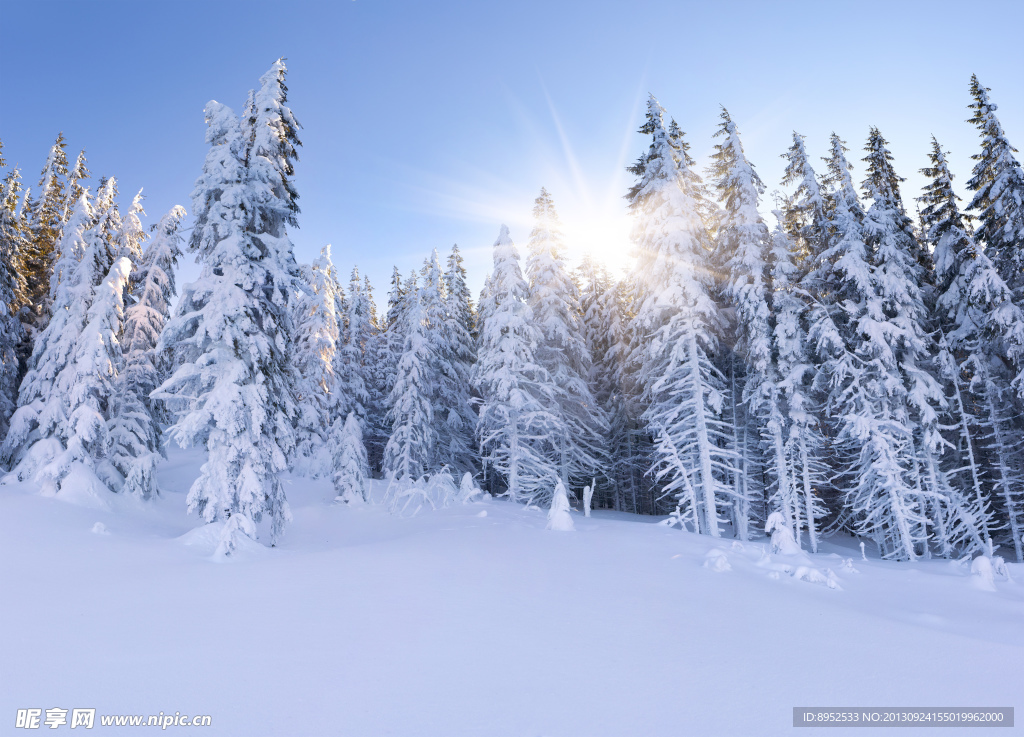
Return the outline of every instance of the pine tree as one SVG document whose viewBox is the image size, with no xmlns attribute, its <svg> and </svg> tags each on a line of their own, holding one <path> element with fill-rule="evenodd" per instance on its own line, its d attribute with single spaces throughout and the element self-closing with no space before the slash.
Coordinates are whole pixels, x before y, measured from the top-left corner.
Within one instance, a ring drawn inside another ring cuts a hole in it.
<svg viewBox="0 0 1024 737">
<path fill-rule="evenodd" d="M 19 347 L 25 339 L 25 332 L 18 318 L 18 314 L 26 298 L 26 287 L 23 271 L 23 257 L 27 243 L 17 212 L 18 197 L 21 187 L 19 170 L 13 169 L 0 184 L 0 436 L 6 436 L 12 414 L 16 410 L 20 369 Z"/>
<path fill-rule="evenodd" d="M 795 248 L 795 262 L 803 274 L 816 271 L 821 268 L 820 258 L 826 247 L 827 231 L 827 202 L 806 151 L 803 136 L 794 132 L 792 147 L 781 157 L 788 161 L 782 182 L 784 186 L 797 185 L 792 195 L 785 204 L 783 224 Z"/>
<path fill-rule="evenodd" d="M 555 407 L 555 392 L 550 376 L 535 358 L 534 348 L 540 341 L 540 330 L 533 324 L 532 311 L 528 305 L 529 289 L 520 269 L 518 252 L 509 235 L 508 228 L 503 225 L 493 248 L 494 268 L 487 284 L 487 291 L 480 301 L 480 340 L 477 363 L 473 367 L 472 382 L 481 399 L 477 432 L 486 474 L 488 467 L 501 476 L 505 486 L 504 495 L 515 501 L 541 501 L 551 493 L 552 483 L 558 476 L 557 468 L 552 461 L 552 431 L 560 425 L 550 408 Z"/>
<path fill-rule="evenodd" d="M 142 204 L 143 197 L 141 188 L 133 199 L 128 211 L 122 219 L 121 226 L 116 234 L 117 252 L 118 257 L 128 258 L 133 264 L 140 264 L 143 254 L 143 245 L 146 239 L 146 235 L 139 216 L 145 214 Z"/>
<path fill-rule="evenodd" d="M 406 293 L 408 329 L 404 351 L 398 365 L 395 383 L 389 396 L 389 408 L 388 417 L 391 421 L 392 431 L 384 452 L 383 468 L 386 478 L 411 481 L 420 478 L 430 469 L 437 442 L 431 398 L 434 389 L 430 384 L 433 357 L 426 333 L 426 321 L 420 292 Z"/>
<path fill-rule="evenodd" d="M 751 502 L 762 495 L 756 470 L 763 464 L 771 483 L 784 489 L 787 497 L 790 481 L 786 466 L 784 428 L 778 385 L 779 379 L 773 362 L 767 266 L 770 234 L 757 209 L 764 185 L 745 156 L 735 123 L 723 107 L 721 125 L 715 135 L 724 139 L 716 148 L 711 172 L 723 207 L 723 213 L 718 233 L 717 248 L 726 270 L 725 298 L 735 312 L 735 323 L 732 330 L 734 349 L 744 363 L 740 373 L 743 425 L 737 422 L 736 449 L 738 454 L 733 514 L 734 528 L 742 539 L 748 539 L 748 525 L 752 517 Z M 787 510 L 786 519 L 792 524 L 795 516 Z M 760 440 L 764 443 L 764 458 L 760 452 Z"/>
<path fill-rule="evenodd" d="M 970 91 L 974 102 L 969 106 L 973 114 L 969 121 L 978 128 L 982 141 L 981 152 L 971 157 L 977 162 L 966 185 L 975 193 L 968 209 L 975 211 L 980 222 L 976 237 L 986 247 L 986 252 L 998 271 L 1000 276 L 1013 292 L 1018 305 L 1024 300 L 1024 171 L 1014 155 L 1017 151 L 1009 142 L 995 112 L 997 107 L 988 97 L 989 89 L 982 86 L 976 76 L 972 74 Z"/>
<path fill-rule="evenodd" d="M 61 391 L 66 421 L 63 428 L 58 427 L 58 436 L 65 446 L 34 476 L 45 494 L 58 492 L 67 484 L 81 485 L 83 481 L 91 486 L 94 493 L 106 489 L 117 489 L 120 480 L 106 457 L 108 442 L 107 428 L 117 377 L 117 369 L 123 359 L 117 337 L 121 332 L 124 307 L 123 300 L 131 267 L 129 259 L 117 259 L 100 285 L 93 287 L 85 327 L 76 342 L 74 359 L 57 381 L 57 389 Z M 90 251 L 100 251 L 97 244 L 86 248 L 86 253 L 74 278 L 83 288 L 94 268 L 90 261 Z"/>
<path fill-rule="evenodd" d="M 367 426 L 364 431 L 364 436 L 371 468 L 381 469 L 384 450 L 391 432 L 390 424 L 387 419 L 388 399 L 395 382 L 397 366 L 403 352 L 406 330 L 403 317 L 405 295 L 401 276 L 398 268 L 394 266 L 391 281 L 391 286 L 388 296 L 388 307 L 379 323 L 367 349 L 369 355 L 367 377 L 369 400 L 367 411 Z"/>
<path fill-rule="evenodd" d="M 333 451 L 333 461 L 334 471 L 333 480 L 337 501 L 349 504 L 353 504 L 367 501 L 367 482 L 369 475 L 366 451 L 362 439 L 360 424 L 354 413 L 349 413 L 345 420 L 336 419 L 332 427 L 330 444 Z"/>
<path fill-rule="evenodd" d="M 105 245 L 102 251 L 96 252 L 102 257 L 101 268 L 107 269 L 119 256 L 120 249 L 119 240 L 123 227 L 123 223 L 116 200 L 118 193 L 116 177 L 101 178 L 93 203 L 94 217 L 93 228 Z"/>
<path fill-rule="evenodd" d="M 608 421 L 604 443 L 608 456 L 608 466 L 602 472 L 610 481 L 611 505 L 616 511 L 625 509 L 625 494 L 630 493 L 635 511 L 637 490 L 635 478 L 647 469 L 636 465 L 631 453 L 630 422 L 624 375 L 629 347 L 626 332 L 626 321 L 620 293 L 620 284 L 613 280 L 607 269 L 598 266 L 588 255 L 580 266 L 582 326 L 584 340 L 591 358 L 591 369 L 587 379 L 596 404 L 602 411 Z"/>
<path fill-rule="evenodd" d="M 336 355 L 341 339 L 340 320 L 337 311 L 337 292 L 339 287 L 330 253 L 330 246 L 325 246 L 311 266 L 302 268 L 308 292 L 300 294 L 295 303 L 294 316 L 295 327 L 292 360 L 299 378 L 296 393 L 299 411 L 297 425 L 297 457 L 300 461 L 300 471 L 307 472 L 316 477 L 328 472 L 327 434 L 338 403 L 338 383 L 335 371 Z"/>
<path fill-rule="evenodd" d="M 39 182 L 40 192 L 32 203 L 29 214 L 29 241 L 25 254 L 25 274 L 28 290 L 28 294 L 26 319 L 34 331 L 44 329 L 49 319 L 49 290 L 51 269 L 57 258 L 54 251 L 63 234 L 64 218 L 68 208 L 63 178 L 67 176 L 66 144 L 62 133 L 59 133 L 46 161 Z"/>
<path fill-rule="evenodd" d="M 586 380 L 591 370 L 591 359 L 582 335 L 579 291 L 565 266 L 559 222 L 552 198 L 543 187 L 532 211 L 536 221 L 528 243 L 527 276 L 529 283 L 529 302 L 540 337 L 535 356 L 550 378 L 556 393 L 555 415 L 559 426 L 551 431 L 555 436 L 553 462 L 557 465 L 561 482 L 568 489 L 571 483 L 591 478 L 605 463 L 606 452 L 602 440 L 607 428 L 607 420 L 596 403 Z"/>
<path fill-rule="evenodd" d="M 87 195 L 82 196 L 64 229 L 64 234 L 57 248 L 54 268 L 57 315 L 37 336 L 18 395 L 18 408 L 13 417 L 2 448 L 2 466 L 9 468 L 21 466 L 18 476 L 22 480 L 32 478 L 40 466 L 52 459 L 64 447 L 50 440 L 63 432 L 66 425 L 65 399 L 56 386 L 58 378 L 65 373 L 72 362 L 78 337 L 85 326 L 96 273 L 87 273 L 81 263 L 87 250 L 86 235 L 94 215 Z M 38 450 L 29 458 L 30 452 L 39 444 Z"/>
<path fill-rule="evenodd" d="M 925 205 L 921 213 L 925 237 L 933 247 L 936 270 L 938 318 L 943 336 L 939 358 L 950 401 L 948 424 L 955 428 L 960 452 L 946 465 L 957 482 L 949 486 L 947 507 L 950 544 L 965 553 L 991 552 L 994 524 L 992 496 L 1004 513 L 1018 560 L 1022 557 L 1020 537 L 1024 527 L 1024 501 L 1019 449 L 1009 438 L 1013 432 L 1006 409 L 1013 404 L 999 387 L 1008 379 L 1006 365 L 1020 367 L 1024 354 L 1024 315 L 1013 301 L 1011 292 L 985 251 L 977 245 L 959 208 L 945 154 L 934 137 L 929 166 L 921 171 L 931 179 L 920 202 Z"/>
<path fill-rule="evenodd" d="M 81 150 L 77 158 L 75 165 L 71 172 L 68 174 L 67 181 L 68 186 L 65 201 L 65 206 L 62 217 L 62 221 L 66 223 L 70 217 L 73 208 L 75 204 L 85 192 L 86 188 L 81 185 L 82 181 L 89 178 L 92 174 L 88 171 L 85 150 Z"/>
<path fill-rule="evenodd" d="M 704 225 L 700 180 L 687 163 L 685 151 L 664 126 L 664 111 L 653 95 L 648 102 L 647 121 L 640 131 L 653 137 L 641 168 L 632 168 L 639 178 L 628 199 L 635 219 L 632 237 L 637 249 L 636 278 L 640 297 L 633 329 L 639 339 L 639 377 L 647 407 L 643 418 L 656 440 L 653 472 L 667 493 L 677 494 L 680 512 L 685 504 L 695 504 L 700 533 L 720 536 L 719 507 L 733 492 L 725 483 L 721 470 L 730 468 L 734 457 L 721 419 L 724 377 L 712 361 L 723 326 L 718 308 L 709 292 L 711 237 Z"/>
<path fill-rule="evenodd" d="M 177 351 L 183 362 L 154 395 L 174 405 L 180 414 L 170 431 L 182 446 L 204 442 L 210 454 L 189 494 L 188 505 L 208 522 L 227 521 L 218 552 L 231 555 L 243 536 L 256 537 L 256 524 L 266 514 L 271 518 L 271 544 L 278 539 L 290 514 L 278 473 L 285 469 L 294 451 L 295 377 L 286 352 L 292 335 L 291 304 L 298 289 L 298 273 L 286 227 L 296 224 L 297 202 L 290 178 L 295 154 L 297 123 L 286 105 L 283 63 L 279 60 L 263 78 L 243 127 L 231 109 L 213 101 L 206 106 L 207 140 L 211 147 L 192 197 L 196 222 L 189 245 L 203 269 L 198 280 L 184 289 L 175 317 L 168 322 L 160 343 Z"/>
<path fill-rule="evenodd" d="M 125 479 L 123 488 L 125 492 L 145 499 L 158 492 L 155 475 L 155 466 L 161 456 L 161 423 L 167 419 L 161 405 L 149 397 L 165 377 L 166 363 L 157 350 L 161 334 L 170 314 L 170 303 L 175 295 L 175 269 L 182 254 L 180 228 L 186 213 L 182 206 L 174 206 L 157 224 L 154 237 L 132 275 L 131 303 L 125 311 L 123 334 L 121 338 L 124 366 L 117 378 L 108 431 L 110 460 Z"/>
<path fill-rule="evenodd" d="M 53 318 L 39 335 L 19 395 L 19 405 L 3 447 L 4 463 L 14 465 L 13 478 L 38 481 L 46 494 L 58 493 L 70 476 L 72 485 L 94 494 L 104 488 L 115 488 L 120 484 L 116 472 L 106 460 L 107 424 L 121 352 L 118 341 L 123 315 L 123 296 L 131 265 L 127 260 L 117 260 L 105 274 L 106 246 L 102 231 L 93 223 L 93 211 L 84 193 L 63 232 L 54 273 L 63 277 L 53 285 Z"/>
<path fill-rule="evenodd" d="M 469 338 L 459 313 L 449 314 L 450 301 L 447 293 L 446 278 L 442 272 L 439 258 L 435 249 L 424 265 L 421 276 L 420 298 L 430 362 L 425 368 L 427 385 L 431 389 L 430 398 L 436 423 L 435 453 L 428 467 L 432 472 L 446 465 L 461 474 L 474 468 L 472 433 L 476 421 L 469 403 Z"/>
<path fill-rule="evenodd" d="M 883 141 L 873 128 L 868 144 L 869 175 L 864 186 L 873 201 L 870 212 L 864 213 L 854 191 L 842 142 L 833 134 L 829 171 L 834 190 L 831 194 L 830 243 L 823 260 L 830 265 L 825 278 L 830 301 L 818 303 L 811 316 L 810 338 L 823 367 L 822 376 L 829 387 L 826 410 L 835 421 L 836 445 L 849 514 L 853 515 L 855 531 L 873 538 L 886 558 L 915 559 L 928 537 L 927 505 L 937 501 L 935 490 L 922 486 L 919 466 L 920 439 L 914 433 L 936 416 L 930 404 L 940 396 L 935 382 L 918 365 L 926 350 L 920 322 L 923 305 L 915 272 L 919 265 L 901 222 L 902 207 Z"/>
<path fill-rule="evenodd" d="M 828 468 L 822 460 L 824 441 L 817 415 L 819 409 L 812 398 L 812 388 L 816 372 L 808 354 L 808 340 L 804 323 L 808 310 L 805 298 L 799 290 L 799 271 L 795 263 L 798 253 L 785 228 L 783 212 L 775 211 L 778 224 L 771 237 L 772 302 L 774 317 L 773 341 L 778 390 L 781 396 L 769 414 L 769 425 L 779 424 L 783 430 L 787 474 L 776 473 L 773 506 L 790 530 L 797 532 L 793 541 L 800 545 L 802 527 L 806 527 L 812 552 L 817 552 L 819 519 L 828 513 L 816 491 L 825 485 Z M 772 425 L 770 433 L 774 440 L 776 428 Z"/>
<path fill-rule="evenodd" d="M 472 405 L 471 374 L 475 358 L 473 305 L 466 281 L 466 273 L 457 244 L 448 257 L 445 271 L 442 277 L 444 312 L 445 318 L 442 323 L 445 366 L 439 381 L 438 405 L 441 409 L 435 408 L 435 415 L 444 417 L 441 444 L 448 449 L 447 460 L 457 472 L 475 472 L 477 465 L 474 439 L 477 417 Z"/>
<path fill-rule="evenodd" d="M 371 349 L 375 331 L 372 295 L 368 282 L 361 279 L 357 268 L 353 268 L 349 281 L 348 294 L 345 303 L 345 321 L 346 328 L 344 342 L 337 356 L 338 398 L 337 417 L 345 417 L 352 412 L 364 427 L 370 423 L 371 397 L 368 386 L 369 367 L 366 356 Z"/>
</svg>

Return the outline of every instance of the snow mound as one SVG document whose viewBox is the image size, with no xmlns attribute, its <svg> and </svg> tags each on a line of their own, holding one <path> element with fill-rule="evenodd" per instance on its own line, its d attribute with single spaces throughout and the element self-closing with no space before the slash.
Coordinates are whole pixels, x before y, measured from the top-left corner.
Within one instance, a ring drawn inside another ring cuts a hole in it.
<svg viewBox="0 0 1024 737">
<path fill-rule="evenodd" d="M 194 548 L 201 554 L 215 560 L 223 560 L 229 558 L 238 558 L 264 555 L 268 552 L 266 547 L 250 537 L 228 529 L 228 523 L 223 521 L 210 523 L 194 529 L 177 538 L 181 544 Z M 228 535 L 232 537 L 231 541 L 232 549 L 230 554 L 225 554 L 224 548 L 225 540 Z"/>
<path fill-rule="evenodd" d="M 109 499 L 114 495 L 92 469 L 80 463 L 76 462 L 71 464 L 67 474 L 61 481 L 59 491 L 44 494 L 75 505 L 90 508 L 106 511 L 111 509 Z"/>
<path fill-rule="evenodd" d="M 106 526 L 101 522 L 96 522 L 91 529 L 92 533 L 100 535 L 109 535 L 110 533 Z"/>
<path fill-rule="evenodd" d="M 1008 569 L 1003 558 L 999 556 L 988 556 L 982 555 L 972 560 L 970 571 L 976 587 L 985 591 L 996 591 L 996 580 L 1011 581 Z"/>
<path fill-rule="evenodd" d="M 725 552 L 717 548 L 712 548 L 705 556 L 703 566 L 715 572 L 724 572 L 732 570 L 732 567 Z"/>
</svg>

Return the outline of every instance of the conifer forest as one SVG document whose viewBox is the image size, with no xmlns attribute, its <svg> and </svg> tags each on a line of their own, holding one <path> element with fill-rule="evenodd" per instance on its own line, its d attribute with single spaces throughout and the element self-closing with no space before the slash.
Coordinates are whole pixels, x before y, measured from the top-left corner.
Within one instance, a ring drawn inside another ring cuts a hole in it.
<svg viewBox="0 0 1024 737">
<path fill-rule="evenodd" d="M 1024 686 L 1024 188 L 1021 97 L 1019 4 L 1004 0 L 951 12 L 956 0 L 838 2 L 463 3 L 353 2 L 73 3 L 45 0 L 0 8 L 10 62 L 0 74 L 0 404 L 0 733 L 143 726 L 223 737 L 790 737 L 857 725 L 967 735 L 1013 724 Z M 935 30 L 968 17 L 951 37 Z"/>
</svg>

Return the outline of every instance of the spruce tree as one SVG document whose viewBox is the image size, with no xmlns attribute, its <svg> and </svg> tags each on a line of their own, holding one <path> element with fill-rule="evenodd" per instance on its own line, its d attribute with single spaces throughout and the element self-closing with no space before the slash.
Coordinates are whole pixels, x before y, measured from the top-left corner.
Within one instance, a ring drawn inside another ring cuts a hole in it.
<svg viewBox="0 0 1024 737">
<path fill-rule="evenodd" d="M 293 316 L 295 324 L 292 361 L 299 378 L 295 393 L 299 411 L 297 425 L 297 456 L 300 471 L 310 473 L 314 478 L 327 473 L 330 467 L 326 443 L 331 420 L 336 416 L 335 407 L 338 402 L 338 383 L 335 371 L 336 354 L 341 340 L 336 292 L 339 288 L 330 254 L 330 246 L 325 246 L 311 266 L 303 267 L 303 277 L 309 292 L 298 295 Z"/>
<path fill-rule="evenodd" d="M 580 266 L 582 326 L 584 340 L 591 358 L 591 370 L 587 378 L 595 402 L 608 420 L 604 443 L 607 453 L 607 467 L 601 471 L 611 483 L 606 485 L 611 493 L 610 506 L 617 511 L 625 509 L 625 494 L 629 494 L 635 511 L 637 490 L 636 482 L 637 472 L 642 475 L 646 469 L 635 464 L 631 451 L 630 424 L 624 374 L 629 347 L 626 332 L 626 319 L 620 293 L 620 284 L 612 278 L 606 268 L 598 266 L 588 255 Z"/>
<path fill-rule="evenodd" d="M 392 432 L 384 451 L 383 470 L 387 479 L 413 481 L 429 472 L 437 445 L 437 433 L 435 428 L 432 402 L 431 367 L 434 357 L 426 334 L 427 326 L 420 291 L 406 292 L 408 330 L 403 353 L 397 368 L 395 383 L 388 400 L 389 406 L 388 418 L 391 422 Z"/>
<path fill-rule="evenodd" d="M 793 132 L 793 144 L 782 158 L 786 159 L 787 164 L 782 182 L 784 186 L 797 185 L 783 209 L 783 224 L 795 250 L 795 263 L 803 274 L 814 272 L 821 267 L 820 258 L 826 247 L 827 202 L 805 148 L 805 136 Z"/>
<path fill-rule="evenodd" d="M 336 411 L 338 417 L 343 418 L 353 413 L 364 428 L 371 420 L 371 397 L 368 385 L 370 367 L 367 360 L 368 353 L 371 349 L 375 332 L 372 296 L 368 281 L 361 279 L 358 269 L 354 267 L 349 280 L 347 298 L 344 302 L 345 316 L 344 341 L 336 357 L 338 382 L 338 403 Z"/>
<path fill-rule="evenodd" d="M 19 406 L 3 445 L 4 464 L 12 465 L 14 478 L 39 482 L 45 493 L 56 494 L 69 482 L 80 492 L 95 494 L 104 489 L 116 489 L 121 481 L 107 460 L 107 426 L 121 352 L 118 340 L 122 328 L 124 292 L 131 266 L 126 259 L 116 260 L 106 273 L 106 242 L 102 231 L 94 222 L 93 211 L 84 193 L 64 230 L 54 271 L 63 277 L 53 283 L 53 317 L 38 337 L 19 396 Z"/>
<path fill-rule="evenodd" d="M 125 492 L 145 499 L 158 492 L 155 476 L 155 467 L 162 454 L 161 425 L 167 418 L 162 405 L 149 396 L 165 379 L 166 361 L 158 352 L 160 336 L 170 314 L 170 303 L 176 294 L 175 271 L 182 254 L 180 228 L 186 213 L 182 206 L 174 206 L 157 224 L 154 237 L 132 275 L 130 304 L 125 311 L 124 328 L 121 340 L 124 364 L 116 380 L 108 431 L 110 460 L 125 479 L 123 488 Z"/>
<path fill-rule="evenodd" d="M 786 525 L 797 533 L 793 540 L 801 545 L 801 530 L 806 526 L 811 551 L 816 553 L 819 537 L 819 521 L 828 511 L 820 499 L 818 490 L 825 485 L 828 469 L 822 458 L 824 451 L 824 440 L 812 389 L 817 370 L 808 354 L 808 340 L 805 323 L 808 310 L 806 299 L 799 289 L 799 270 L 796 263 L 800 251 L 792 242 L 784 225 L 784 214 L 776 210 L 778 223 L 771 237 L 771 294 L 774 320 L 773 341 L 775 368 L 780 396 L 769 415 L 770 437 L 775 438 L 775 424 L 781 426 L 785 444 L 786 474 L 777 473 L 772 502 L 773 508 L 782 515 Z"/>
<path fill-rule="evenodd" d="M 178 352 L 182 363 L 155 393 L 179 412 L 171 433 L 182 446 L 204 443 L 210 454 L 188 496 L 188 507 L 208 522 L 226 521 L 218 552 L 231 555 L 243 536 L 255 538 L 257 524 L 265 514 L 271 519 L 271 545 L 278 539 L 290 514 L 279 474 L 286 468 L 295 448 L 295 377 L 287 352 L 293 333 L 291 307 L 298 289 L 298 273 L 286 227 L 296 224 L 297 203 L 291 176 L 297 138 L 297 123 L 286 105 L 285 66 L 280 60 L 261 79 L 255 102 L 243 125 L 230 109 L 216 101 L 206 105 L 207 141 L 211 147 L 192 196 L 195 224 L 189 246 L 203 269 L 198 280 L 184 288 L 175 317 L 168 322 L 160 343 Z"/>
<path fill-rule="evenodd" d="M 788 488 L 790 481 L 786 466 L 784 429 L 777 374 L 772 359 L 771 319 L 767 279 L 769 240 L 768 230 L 757 209 L 764 185 L 745 156 L 735 123 L 723 107 L 720 127 L 714 136 L 724 138 L 716 147 L 711 170 L 723 209 L 716 246 L 725 267 L 724 295 L 735 314 L 731 343 L 742 362 L 740 374 L 743 425 L 735 435 L 738 458 L 735 474 L 741 483 L 735 485 L 733 521 L 739 537 L 747 540 L 747 530 L 752 514 L 751 502 L 762 497 L 757 470 L 763 463 L 772 485 Z M 795 517 L 788 512 L 785 519 L 792 525 Z M 763 439 L 764 457 L 760 454 Z"/>
<path fill-rule="evenodd" d="M 20 172 L 16 169 L 7 174 L 0 186 L 0 436 L 6 436 L 11 417 L 17 407 L 18 386 L 20 375 L 19 347 L 24 339 L 25 334 L 17 313 L 24 303 L 26 286 L 23 274 L 23 256 L 27 243 L 18 218 L 17 208 L 18 194 L 20 190 Z"/>
<path fill-rule="evenodd" d="M 333 481 L 336 494 L 336 501 L 348 504 L 354 504 L 367 501 L 367 492 L 369 475 L 366 450 L 362 438 L 360 424 L 354 413 L 350 413 L 343 421 L 339 418 L 333 423 L 330 443 L 333 455 Z"/>
<path fill-rule="evenodd" d="M 32 478 L 40 467 L 64 447 L 49 440 L 64 432 L 61 428 L 66 427 L 66 410 L 63 397 L 55 384 L 73 361 L 76 342 L 85 325 L 96 273 L 79 268 L 87 249 L 87 234 L 94 215 L 88 197 L 85 193 L 73 211 L 56 251 L 54 290 L 58 309 L 53 320 L 36 337 L 26 373 L 21 382 L 18 395 L 18 408 L 13 417 L 2 447 L 2 466 L 9 468 L 21 466 L 18 476 L 22 479 Z M 32 452 L 39 442 L 45 439 L 36 452 Z"/>
<path fill-rule="evenodd" d="M 606 452 L 602 440 L 607 428 L 607 420 L 596 403 L 587 380 L 591 367 L 591 358 L 583 338 L 579 291 L 565 266 L 559 220 L 551 196 L 542 188 L 533 208 L 535 223 L 528 243 L 526 273 L 529 284 L 529 303 L 541 338 L 534 355 L 548 374 L 556 392 L 556 417 L 560 426 L 553 430 L 555 437 L 553 462 L 557 465 L 561 482 L 569 490 L 571 481 L 581 485 L 605 465 Z"/>
<path fill-rule="evenodd" d="M 69 210 L 64 185 L 68 164 L 65 151 L 66 143 L 61 132 L 50 151 L 39 181 L 39 193 L 32 203 L 29 214 L 29 240 L 25 254 L 25 275 L 28 291 L 26 319 L 32 329 L 36 331 L 43 329 L 49 320 L 50 275 L 53 264 L 57 258 L 54 251 L 63 234 L 64 219 Z"/>
<path fill-rule="evenodd" d="M 434 413 L 444 417 L 442 447 L 448 447 L 448 462 L 458 472 L 475 472 L 477 465 L 474 437 L 477 419 L 472 403 L 471 384 L 472 366 L 475 360 L 475 347 L 473 336 L 475 326 L 472 301 L 466 282 L 466 273 L 461 255 L 456 244 L 448 257 L 445 271 L 442 276 L 444 311 L 442 327 L 445 362 L 439 386 L 439 406 L 443 409 Z"/>
<path fill-rule="evenodd" d="M 938 319 L 942 337 L 940 360 L 950 405 L 946 424 L 954 428 L 958 444 L 946 466 L 955 481 L 948 492 L 947 520 L 943 520 L 952 546 L 964 553 L 991 552 L 997 522 L 994 517 L 996 507 L 1005 521 L 1018 560 L 1022 559 L 1021 535 L 1024 530 L 1024 489 L 1019 442 L 1011 438 L 1019 434 L 1020 425 L 1015 423 L 1012 397 L 1003 388 L 1024 361 L 1024 316 L 985 249 L 979 248 L 958 205 L 944 151 L 933 137 L 930 166 L 921 171 L 931 179 L 920 202 L 925 205 L 921 213 L 925 237 L 933 247 L 936 270 Z"/>
<path fill-rule="evenodd" d="M 970 106 L 972 116 L 969 121 L 977 127 L 982 140 L 981 151 L 971 157 L 977 162 L 966 185 L 975 193 L 968 208 L 976 212 L 979 223 L 976 238 L 986 247 L 986 252 L 1004 281 L 1012 290 L 1018 305 L 1024 304 L 1024 171 L 1014 155 L 1017 151 L 1010 143 L 995 113 L 997 107 L 988 97 L 989 89 L 981 85 L 976 76 L 972 74 L 970 90 L 973 100 Z"/>
<path fill-rule="evenodd" d="M 684 147 L 665 129 L 663 109 L 652 95 L 648 103 L 646 122 L 640 131 L 653 137 L 642 166 L 633 168 L 639 179 L 629 193 L 630 208 L 635 218 L 632 236 L 638 258 L 635 268 L 639 296 L 633 330 L 638 339 L 635 350 L 639 355 L 639 378 L 647 406 L 643 418 L 656 441 L 653 473 L 668 493 L 677 494 L 679 515 L 692 514 L 701 533 L 720 536 L 719 507 L 730 499 L 734 491 L 725 484 L 721 469 L 730 467 L 734 458 L 722 420 L 724 377 L 712 361 L 723 326 L 718 306 L 711 297 L 709 284 L 711 237 L 704 224 L 700 179 L 688 164 Z"/>
<path fill-rule="evenodd" d="M 500 476 L 505 488 L 503 495 L 514 501 L 542 501 L 550 496 L 559 471 L 552 459 L 553 431 L 561 427 L 553 410 L 556 406 L 556 393 L 550 376 L 536 358 L 534 351 L 541 339 L 540 331 L 533 321 L 529 303 L 529 289 L 519 266 L 519 254 L 504 224 L 493 247 L 494 268 L 480 302 L 480 338 L 477 363 L 473 366 L 472 383 L 481 398 L 477 434 L 486 473 L 490 468 Z"/>
</svg>

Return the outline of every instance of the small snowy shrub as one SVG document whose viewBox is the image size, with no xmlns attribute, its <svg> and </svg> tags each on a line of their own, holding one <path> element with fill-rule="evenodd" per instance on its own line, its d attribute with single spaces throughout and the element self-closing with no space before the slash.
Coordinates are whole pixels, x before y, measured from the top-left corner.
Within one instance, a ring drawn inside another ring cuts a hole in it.
<svg viewBox="0 0 1024 737">
<path fill-rule="evenodd" d="M 551 505 L 548 515 L 547 529 L 559 531 L 574 531 L 574 523 L 569 513 L 570 507 L 566 490 L 561 481 L 558 481 L 553 494 Z"/>
</svg>

